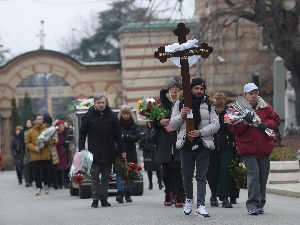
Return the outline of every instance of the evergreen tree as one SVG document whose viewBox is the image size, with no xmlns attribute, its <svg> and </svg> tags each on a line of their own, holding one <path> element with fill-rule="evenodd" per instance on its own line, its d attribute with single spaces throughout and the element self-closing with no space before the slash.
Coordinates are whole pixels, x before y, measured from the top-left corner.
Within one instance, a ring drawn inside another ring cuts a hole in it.
<svg viewBox="0 0 300 225">
<path fill-rule="evenodd" d="M 118 47 L 119 42 L 118 33 L 120 28 L 125 24 L 131 22 L 146 22 L 154 19 L 150 16 L 147 16 L 147 8 L 140 8 L 135 6 L 135 0 L 124 0 L 111 3 L 111 9 L 99 13 L 99 26 L 94 35 L 88 38 L 82 39 L 79 48 L 72 50 L 69 54 L 76 52 L 76 58 L 82 61 L 120 61 L 119 45 Z"/>
<path fill-rule="evenodd" d="M 20 116 L 19 113 L 19 109 L 17 108 L 16 101 L 15 97 L 13 97 L 11 107 L 12 105 L 12 114 L 11 119 L 12 117 L 12 124 L 14 129 L 17 125 L 22 125 L 21 122 Z"/>
<path fill-rule="evenodd" d="M 26 92 L 25 96 L 24 101 L 23 111 L 22 109 L 23 113 L 22 118 L 23 124 L 25 124 L 26 120 L 31 119 L 29 120 L 33 120 L 34 116 L 34 111 L 33 113 L 31 102 L 31 98 L 27 96 L 29 95 Z"/>
</svg>

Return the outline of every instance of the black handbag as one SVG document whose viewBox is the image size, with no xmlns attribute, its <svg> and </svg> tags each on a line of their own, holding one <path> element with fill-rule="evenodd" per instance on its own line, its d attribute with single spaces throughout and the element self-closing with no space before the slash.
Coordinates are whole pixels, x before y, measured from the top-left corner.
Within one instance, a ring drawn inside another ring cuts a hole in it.
<svg viewBox="0 0 300 225">
<path fill-rule="evenodd" d="M 151 127 L 152 128 L 149 128 L 147 137 L 146 139 L 148 143 L 153 145 L 157 145 L 158 135 L 159 135 L 159 131 Z"/>
</svg>

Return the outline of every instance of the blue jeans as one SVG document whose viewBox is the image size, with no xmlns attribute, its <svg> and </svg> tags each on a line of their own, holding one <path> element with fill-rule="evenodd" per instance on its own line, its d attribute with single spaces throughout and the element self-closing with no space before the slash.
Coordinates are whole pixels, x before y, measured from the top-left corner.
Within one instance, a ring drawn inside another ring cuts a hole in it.
<svg viewBox="0 0 300 225">
<path fill-rule="evenodd" d="M 100 198 L 100 201 L 109 199 L 108 198 L 109 179 L 109 175 L 111 171 L 112 165 L 112 163 L 105 163 L 100 165 L 96 164 L 92 164 L 91 178 L 91 182 L 92 196 L 93 200 L 99 200 Z M 100 182 L 100 178 L 99 176 L 101 172 L 101 185 Z"/>
<path fill-rule="evenodd" d="M 191 145 L 185 144 L 181 150 L 180 153 L 182 170 L 184 187 L 187 199 L 193 199 L 193 184 L 194 170 L 196 165 L 196 170 L 197 192 L 197 205 L 205 205 L 206 185 L 206 174 L 208 169 L 209 159 L 209 149 L 205 148 L 202 148 L 195 151 L 191 150 Z"/>
<path fill-rule="evenodd" d="M 118 192 L 123 192 L 125 191 L 127 193 L 132 193 L 132 186 L 126 186 L 124 187 L 123 181 L 120 175 L 118 173 L 116 176 L 116 183 Z"/>
</svg>

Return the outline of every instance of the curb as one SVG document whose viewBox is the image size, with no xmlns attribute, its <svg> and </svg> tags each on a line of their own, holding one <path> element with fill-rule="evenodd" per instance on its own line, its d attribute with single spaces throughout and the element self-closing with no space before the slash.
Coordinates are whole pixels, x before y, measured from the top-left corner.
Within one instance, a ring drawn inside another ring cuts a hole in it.
<svg viewBox="0 0 300 225">
<path fill-rule="evenodd" d="M 268 188 L 267 186 L 266 191 L 268 193 L 280 195 L 292 197 L 300 198 L 300 193 L 296 191 L 286 190 L 282 189 Z"/>
</svg>

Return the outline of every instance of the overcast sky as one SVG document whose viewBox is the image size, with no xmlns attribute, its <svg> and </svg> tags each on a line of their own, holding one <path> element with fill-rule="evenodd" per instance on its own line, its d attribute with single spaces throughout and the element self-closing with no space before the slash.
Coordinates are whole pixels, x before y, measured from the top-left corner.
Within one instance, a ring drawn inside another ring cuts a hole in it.
<svg viewBox="0 0 300 225">
<path fill-rule="evenodd" d="M 62 40 L 72 33 L 72 29 L 75 31 L 81 20 L 89 20 L 92 16 L 96 16 L 98 12 L 106 10 L 110 8 L 109 4 L 115 0 L 0 0 L 0 43 L 6 49 L 11 49 L 10 57 L 14 57 L 20 54 L 38 49 L 40 45 L 40 39 L 38 35 L 42 28 L 41 21 L 44 20 L 44 32 L 46 36 L 44 41 L 45 49 L 61 51 L 61 46 Z M 194 12 L 194 0 L 183 0 L 180 13 L 178 0 L 135 0 L 139 5 L 148 6 L 157 11 L 158 10 L 169 9 L 163 15 L 168 18 L 171 14 L 173 18 L 182 19 L 192 19 Z M 160 4 L 158 8 L 157 4 Z"/>
</svg>

